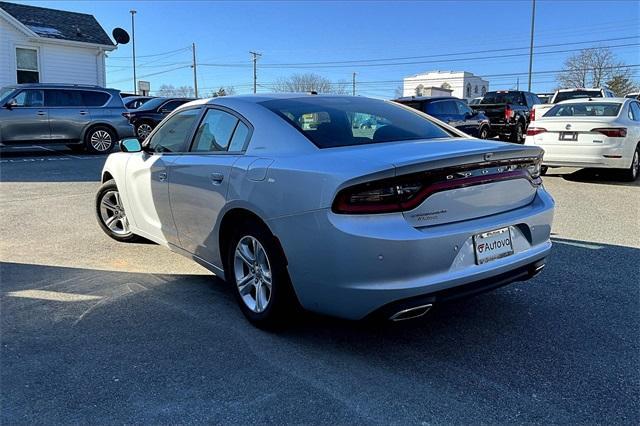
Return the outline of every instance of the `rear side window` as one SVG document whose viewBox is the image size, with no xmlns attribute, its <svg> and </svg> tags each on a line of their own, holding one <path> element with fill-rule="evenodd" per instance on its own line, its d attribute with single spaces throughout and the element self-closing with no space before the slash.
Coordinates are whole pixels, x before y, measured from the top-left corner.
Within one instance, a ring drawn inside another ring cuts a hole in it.
<svg viewBox="0 0 640 426">
<path fill-rule="evenodd" d="M 49 107 L 80 107 L 84 106 L 82 96 L 80 91 L 74 90 L 45 90 L 45 105 Z"/>
<path fill-rule="evenodd" d="M 107 102 L 110 97 L 110 95 L 104 92 L 92 91 L 82 91 L 81 94 L 84 106 L 91 107 L 96 107 L 103 106 Z"/>
<path fill-rule="evenodd" d="M 614 117 L 618 115 L 621 107 L 621 103 L 588 103 L 579 103 L 559 104 L 550 109 L 545 115 L 545 117 L 579 116 L 597 116 Z"/>
<path fill-rule="evenodd" d="M 554 100 L 554 103 L 558 103 L 565 100 L 583 98 L 589 98 L 598 97 L 598 98 L 602 97 L 602 92 L 599 90 L 574 90 L 576 91 L 558 92 Z"/>
<path fill-rule="evenodd" d="M 395 141 L 421 139 L 430 139 L 451 137 L 452 135 L 423 116 L 395 103 L 374 99 L 333 96 L 323 97 L 310 96 L 291 99 L 276 99 L 259 103 L 279 116 L 302 133 L 319 148 L 326 148 Z"/>
</svg>

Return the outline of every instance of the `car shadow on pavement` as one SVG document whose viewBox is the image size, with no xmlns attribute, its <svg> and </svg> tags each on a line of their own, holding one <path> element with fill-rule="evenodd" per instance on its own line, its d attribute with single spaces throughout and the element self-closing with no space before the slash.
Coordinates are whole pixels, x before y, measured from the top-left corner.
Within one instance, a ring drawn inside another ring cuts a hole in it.
<svg viewBox="0 0 640 426">
<path fill-rule="evenodd" d="M 140 274 L 11 263 L 1 264 L 1 380 L 2 423 L 24 422 L 85 423 L 108 419 L 108 423 L 271 422 L 283 423 L 408 422 L 448 423 L 501 422 L 586 422 L 604 418 L 613 423 L 637 423 L 640 352 L 640 270 L 640 249 L 627 247 L 557 239 L 546 270 L 536 278 L 472 298 L 437 307 L 421 319 L 396 323 L 353 322 L 305 314 L 275 333 L 252 328 L 241 315 L 230 290 L 221 280 L 205 276 Z"/>
<path fill-rule="evenodd" d="M 550 168 L 547 172 L 547 176 L 554 176 L 561 177 L 568 181 L 580 183 L 599 183 L 620 186 L 640 186 L 640 180 L 636 180 L 635 182 L 629 182 L 624 180 L 621 172 L 617 170 L 597 169 L 580 169 L 570 173 L 554 173 L 554 169 Z"/>
</svg>

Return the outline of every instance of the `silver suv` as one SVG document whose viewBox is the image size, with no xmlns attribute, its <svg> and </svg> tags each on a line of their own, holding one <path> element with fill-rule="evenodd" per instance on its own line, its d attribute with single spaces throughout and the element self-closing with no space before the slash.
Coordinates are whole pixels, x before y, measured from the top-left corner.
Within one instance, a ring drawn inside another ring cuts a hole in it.
<svg viewBox="0 0 640 426">
<path fill-rule="evenodd" d="M 125 116 L 126 110 L 118 90 L 102 88 L 98 86 L 51 84 L 20 84 L 0 89 L 0 143 L 6 145 L 26 143 L 63 143 L 76 150 L 86 149 L 89 153 L 106 153 L 112 150 L 118 140 L 134 136 L 134 129 Z"/>
</svg>

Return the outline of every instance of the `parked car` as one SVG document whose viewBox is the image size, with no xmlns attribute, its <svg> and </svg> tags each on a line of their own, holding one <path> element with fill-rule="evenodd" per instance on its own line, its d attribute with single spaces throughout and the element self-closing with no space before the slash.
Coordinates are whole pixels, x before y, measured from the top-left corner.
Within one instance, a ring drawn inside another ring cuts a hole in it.
<svg viewBox="0 0 640 426">
<path fill-rule="evenodd" d="M 488 139 L 490 132 L 489 119 L 480 111 L 473 111 L 468 105 L 457 98 L 451 97 L 405 97 L 394 100 L 394 101 L 411 107 L 418 110 L 426 113 L 462 131 L 471 136 L 483 139 Z"/>
<path fill-rule="evenodd" d="M 537 93 L 536 95 L 542 104 L 548 104 L 553 96 L 555 94 L 552 92 L 547 92 L 543 93 Z"/>
<path fill-rule="evenodd" d="M 246 318 L 260 326 L 269 326 L 287 317 L 288 311 L 298 304 L 309 310 L 351 319 L 380 315 L 397 321 L 425 314 L 433 305 L 535 276 L 542 269 L 551 247 L 550 232 L 554 202 L 541 184 L 539 170 L 543 151 L 539 148 L 472 139 L 456 129 L 393 102 L 348 96 L 282 94 L 221 97 L 187 103 L 168 116 L 142 144 L 135 138 L 121 142 L 121 152 L 109 155 L 102 173 L 102 185 L 96 196 L 96 212 L 100 226 L 111 237 L 124 243 L 143 236 L 193 259 L 228 280 Z M 365 132 L 352 128 L 354 118 L 368 116 L 389 124 Z M 309 114 L 323 118 L 317 127 L 302 127 Z"/>
<path fill-rule="evenodd" d="M 637 100 L 621 98 L 590 98 L 564 101 L 556 105 L 543 116 L 531 123 L 527 132 L 526 144 L 541 147 L 545 152 L 543 164 L 546 168 L 559 166 L 621 169 L 626 179 L 632 181 L 637 179 L 640 168 L 640 104 Z"/>
<path fill-rule="evenodd" d="M 128 97 L 123 97 L 123 101 L 126 108 L 129 109 L 137 109 L 149 100 L 153 99 L 155 97 L 147 96 L 126 96 Z"/>
<path fill-rule="evenodd" d="M 125 115 L 134 127 L 136 136 L 143 141 L 151 132 L 169 113 L 182 104 L 192 101 L 194 99 L 188 98 L 170 98 L 158 97 L 149 100 L 139 107 L 126 113 Z"/>
<path fill-rule="evenodd" d="M 625 98 L 637 99 L 640 100 L 640 92 L 634 92 L 626 95 Z"/>
<path fill-rule="evenodd" d="M 11 85 L 0 89 L 0 143 L 7 145 L 29 143 L 63 143 L 74 149 L 85 149 L 91 153 L 107 153 L 113 148 L 118 140 L 134 136 L 133 127 L 123 115 L 126 111 L 118 90 L 92 86 L 53 84 L 34 84 Z"/>
<path fill-rule="evenodd" d="M 540 104 L 540 101 L 536 95 L 530 92 L 514 90 L 506 90 L 502 91 L 497 91 L 487 92 L 479 104 L 470 106 L 477 111 L 481 110 L 489 118 L 491 133 L 499 136 L 501 140 L 508 140 L 515 143 L 524 143 L 526 129 L 530 121 L 531 108 L 535 105 Z"/>
<path fill-rule="evenodd" d="M 467 103 L 470 105 L 475 105 L 480 103 L 482 99 L 482 97 L 477 97 L 472 99 Z"/>
<path fill-rule="evenodd" d="M 569 89 L 560 89 L 555 92 L 548 103 L 536 106 L 533 111 L 534 117 L 541 117 L 556 104 L 567 100 L 576 99 L 601 98 L 606 97 L 614 97 L 613 92 L 605 88 L 573 88 Z"/>
</svg>

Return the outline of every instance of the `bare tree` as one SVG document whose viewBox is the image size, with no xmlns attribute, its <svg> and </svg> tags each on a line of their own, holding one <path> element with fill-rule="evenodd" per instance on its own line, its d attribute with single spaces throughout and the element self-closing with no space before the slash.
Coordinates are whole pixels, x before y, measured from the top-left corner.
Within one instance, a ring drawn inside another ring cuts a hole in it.
<svg viewBox="0 0 640 426">
<path fill-rule="evenodd" d="M 399 84 L 395 89 L 395 93 L 394 91 L 395 97 L 395 98 L 399 98 L 403 97 L 404 93 L 404 88 L 402 84 Z"/>
<path fill-rule="evenodd" d="M 347 81 L 342 81 L 337 83 L 333 83 L 328 79 L 317 74 L 311 73 L 306 73 L 304 74 L 294 74 L 287 78 L 279 78 L 273 85 L 273 90 L 277 92 L 309 92 L 314 91 L 318 93 L 332 93 L 345 94 L 348 92 L 347 87 Z"/>
<path fill-rule="evenodd" d="M 212 97 L 218 97 L 232 95 L 236 94 L 235 89 L 233 86 L 229 86 L 227 87 L 221 87 L 217 90 L 212 91 L 210 95 Z"/>
<path fill-rule="evenodd" d="M 195 90 L 190 86 L 182 86 L 177 88 L 172 85 L 162 84 L 156 94 L 162 97 L 194 97 Z"/>
<path fill-rule="evenodd" d="M 583 50 L 567 59 L 564 64 L 564 70 L 557 77 L 560 86 L 565 88 L 580 87 L 603 87 L 607 81 L 617 75 L 626 75 L 626 70 L 623 63 L 618 60 L 609 48 L 591 48 Z"/>
<path fill-rule="evenodd" d="M 640 86 L 632 80 L 628 72 L 627 75 L 621 74 L 612 76 L 606 83 L 606 87 L 614 93 L 617 97 L 623 97 L 630 93 L 640 91 Z"/>
</svg>

